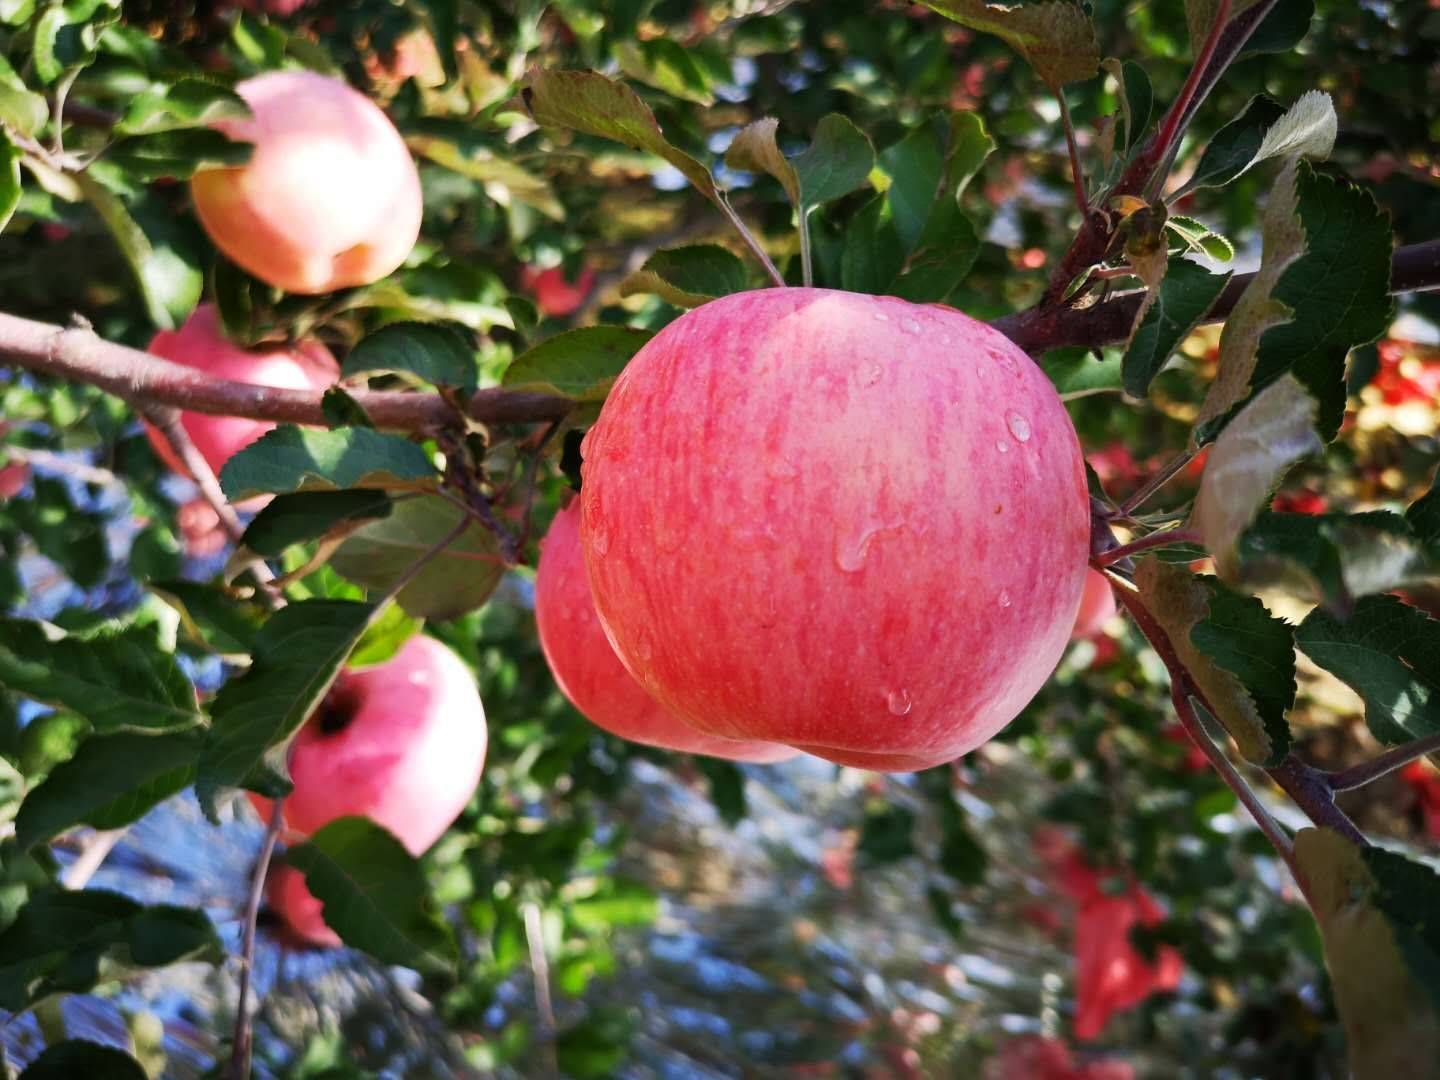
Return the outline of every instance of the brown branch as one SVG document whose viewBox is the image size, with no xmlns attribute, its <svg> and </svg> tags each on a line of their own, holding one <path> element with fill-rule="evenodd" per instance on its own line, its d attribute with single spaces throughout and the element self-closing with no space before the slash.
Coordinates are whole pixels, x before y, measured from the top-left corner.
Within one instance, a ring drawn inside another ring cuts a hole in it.
<svg viewBox="0 0 1440 1080">
<path fill-rule="evenodd" d="M 1394 748 L 1371 760 L 1346 769 L 1328 774 L 1327 781 L 1331 789 L 1336 792 L 1348 791 L 1368 784 L 1428 754 L 1440 753 L 1440 732 L 1432 734 Z"/>
<path fill-rule="evenodd" d="M 223 528 L 232 541 L 239 541 L 243 534 L 244 528 L 236 512 L 224 495 L 214 471 L 197 448 L 182 424 L 180 410 L 167 406 L 147 405 L 138 411 L 160 432 L 196 484 L 202 496 L 215 512 Z"/>
<path fill-rule="evenodd" d="M 243 924 L 241 964 L 235 1022 L 232 1040 L 230 1067 L 227 1075 L 233 1080 L 248 1080 L 251 1074 L 252 1030 L 249 1001 L 256 942 L 256 926 L 267 876 L 283 821 L 284 796 L 274 800 L 259 854 L 252 875 Z"/>
<path fill-rule="evenodd" d="M 202 413 L 328 427 L 318 391 L 282 389 L 224 380 L 123 345 L 108 342 L 84 328 L 66 328 L 0 313 L 0 358 L 31 371 L 98 387 L 137 406 L 163 405 Z M 357 390 L 350 393 L 379 429 L 404 432 L 434 432 L 454 423 L 455 409 L 442 396 L 402 392 Z M 566 398 L 533 392 L 486 389 L 477 391 L 466 404 L 465 415 L 481 423 L 539 423 L 564 418 L 572 407 Z"/>
<path fill-rule="evenodd" d="M 1033 354 L 1056 348 L 1076 346 L 1091 347 L 1126 341 L 1129 336 L 1145 291 L 1137 290 L 1118 294 L 1106 301 L 1083 308 L 1039 306 L 996 319 L 992 325 L 1025 350 Z M 1397 248 L 1392 261 L 1390 292 L 1396 294 L 1440 288 L 1440 239 Z M 1233 277 L 1202 320 L 1202 324 L 1220 322 L 1228 316 L 1255 274 L 1249 273 Z"/>
</svg>

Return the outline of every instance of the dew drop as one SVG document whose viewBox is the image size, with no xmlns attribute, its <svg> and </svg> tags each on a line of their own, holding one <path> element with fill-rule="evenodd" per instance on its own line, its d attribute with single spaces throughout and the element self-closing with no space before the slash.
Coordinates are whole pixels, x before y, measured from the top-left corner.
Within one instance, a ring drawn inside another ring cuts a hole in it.
<svg viewBox="0 0 1440 1080">
<path fill-rule="evenodd" d="M 1002 589 L 999 595 L 999 603 L 1002 608 L 1007 608 L 1011 606 L 1012 601 L 1008 590 Z"/>
<path fill-rule="evenodd" d="M 890 691 L 887 695 L 887 705 L 890 712 L 897 717 L 906 715 L 911 711 L 913 704 L 911 697 L 905 689 Z"/>
<path fill-rule="evenodd" d="M 889 316 L 881 312 L 875 312 L 874 315 L 875 320 L 884 322 L 889 321 Z"/>
<path fill-rule="evenodd" d="M 1009 445 L 1004 439 L 995 441 L 995 448 L 997 452 L 1004 454 L 1009 452 Z"/>
<path fill-rule="evenodd" d="M 883 367 L 877 362 L 871 362 L 865 366 L 861 373 L 859 379 L 862 386 L 871 386 L 880 380 L 883 374 Z"/>
<path fill-rule="evenodd" d="M 921 330 L 921 324 L 913 318 L 907 317 L 901 320 L 900 327 L 903 332 L 910 334 L 918 334 Z"/>
<path fill-rule="evenodd" d="M 847 573 L 854 573 L 860 570 L 866 559 L 872 543 L 878 534 L 889 532 L 897 532 L 905 527 L 901 524 L 888 524 L 881 522 L 865 526 L 856 534 L 837 534 L 835 549 L 835 561 L 840 570 Z"/>
<path fill-rule="evenodd" d="M 1006 418 L 1007 425 L 1014 438 L 1019 442 L 1023 443 L 1028 442 L 1031 436 L 1031 428 L 1029 422 L 1017 411 L 1012 410 L 1007 413 Z"/>
<path fill-rule="evenodd" d="M 990 356 L 998 363 L 1007 370 L 1015 373 L 1019 369 L 1013 356 L 1004 350 L 993 349 L 986 349 Z"/>
<path fill-rule="evenodd" d="M 589 544 L 596 555 L 603 556 L 607 554 L 609 547 L 609 538 L 608 527 L 598 514 L 589 531 Z"/>
</svg>

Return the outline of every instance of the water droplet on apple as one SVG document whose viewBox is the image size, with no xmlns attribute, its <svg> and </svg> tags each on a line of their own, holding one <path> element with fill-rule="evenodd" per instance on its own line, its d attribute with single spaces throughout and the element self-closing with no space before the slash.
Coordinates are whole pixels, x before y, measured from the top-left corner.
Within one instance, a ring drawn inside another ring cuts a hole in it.
<svg viewBox="0 0 1440 1080">
<path fill-rule="evenodd" d="M 850 535 L 842 534 L 836 535 L 835 560 L 839 570 L 848 573 L 858 572 L 864 564 L 873 541 L 880 533 L 897 532 L 905 527 L 901 524 L 888 524 L 881 522 L 863 527 L 857 534 Z"/>
<path fill-rule="evenodd" d="M 907 715 L 913 707 L 912 699 L 906 690 L 902 688 L 887 693 L 887 705 L 890 712 L 897 717 Z"/>
<path fill-rule="evenodd" d="M 921 330 L 921 326 L 919 322 L 913 318 L 907 317 L 901 320 L 900 326 L 903 332 L 910 334 L 918 334 Z"/>
<path fill-rule="evenodd" d="M 999 595 L 999 603 L 1002 608 L 1007 608 L 1011 606 L 1012 601 L 1008 590 L 1002 589 Z"/>
<path fill-rule="evenodd" d="M 863 386 L 871 386 L 880 380 L 883 374 L 883 367 L 877 362 L 871 362 L 865 366 L 860 375 L 860 381 Z"/>
<path fill-rule="evenodd" d="M 603 556 L 607 554 L 609 547 L 609 537 L 607 525 L 600 516 L 596 515 L 589 530 L 589 544 L 596 555 Z"/>
<path fill-rule="evenodd" d="M 996 440 L 995 444 L 995 448 L 997 452 L 1004 454 L 1009 452 L 1009 444 L 1003 440 Z"/>
<path fill-rule="evenodd" d="M 1013 356 L 1008 352 L 1003 350 L 992 348 L 987 348 L 987 351 L 994 360 L 1007 370 L 1013 372 L 1018 371 L 1018 366 Z"/>
<path fill-rule="evenodd" d="M 1031 436 L 1031 428 L 1029 422 L 1017 411 L 1012 410 L 1007 413 L 1006 418 L 1007 425 L 1014 438 L 1019 442 L 1023 443 L 1028 442 Z"/>
<path fill-rule="evenodd" d="M 881 312 L 874 312 L 874 318 L 878 321 L 889 321 L 889 316 Z"/>
</svg>

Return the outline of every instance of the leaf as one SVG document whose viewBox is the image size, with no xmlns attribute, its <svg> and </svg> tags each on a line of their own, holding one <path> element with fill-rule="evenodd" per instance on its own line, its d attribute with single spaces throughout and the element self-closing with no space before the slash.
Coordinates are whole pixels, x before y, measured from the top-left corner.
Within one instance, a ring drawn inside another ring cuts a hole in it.
<svg viewBox="0 0 1440 1080">
<path fill-rule="evenodd" d="M 605 932 L 615 927 L 646 926 L 655 923 L 659 913 L 659 897 L 642 883 L 620 879 L 611 879 L 600 892 L 571 904 L 568 913 L 577 925 L 593 932 Z"/>
<path fill-rule="evenodd" d="M 197 78 L 183 78 L 171 84 L 142 92 L 131 98 L 124 114 L 113 130 L 119 135 L 144 135 L 193 128 L 207 128 L 218 121 L 249 118 L 250 112 L 244 100 L 233 89 Z"/>
<path fill-rule="evenodd" d="M 1235 674 L 1216 663 L 1191 640 L 1192 629 L 1211 616 L 1212 586 L 1183 567 L 1147 557 L 1137 560 L 1134 581 L 1144 603 L 1167 634 L 1176 653 L 1216 713 L 1215 718 L 1235 741 L 1245 759 L 1258 764 L 1274 763 L 1282 759 L 1288 747 L 1288 729 L 1271 730 L 1250 690 Z"/>
<path fill-rule="evenodd" d="M 460 524 L 467 513 L 453 502 L 438 496 L 425 496 L 398 503 L 390 516 L 364 526 L 347 537 L 331 557 L 330 566 L 345 579 L 373 590 L 385 590 L 410 569 L 414 563 Z M 416 618 L 449 619 L 481 606 L 497 586 L 506 569 L 495 534 L 476 521 L 467 530 L 417 572 L 396 598 L 406 613 Z"/>
<path fill-rule="evenodd" d="M 916 303 L 932 303 L 945 301 L 971 270 L 980 252 L 980 239 L 969 219 L 960 212 L 954 200 L 943 197 L 934 204 L 930 218 L 918 243 L 918 249 L 906 260 L 904 269 L 884 291 Z"/>
<path fill-rule="evenodd" d="M 515 162 L 499 156 L 485 146 L 462 146 L 459 142 L 431 135 L 407 135 L 406 142 L 415 152 L 446 169 L 480 182 L 488 196 L 500 205 L 508 207 L 513 200 L 531 207 L 555 221 L 565 221 L 565 209 L 547 180 L 530 172 Z"/>
<path fill-rule="evenodd" d="M 1053 89 L 1063 84 L 1092 78 L 1100 64 L 1100 54 L 1093 24 L 1083 8 L 1066 0 L 1054 0 L 1009 6 L 993 5 L 980 0 L 922 0 L 925 6 L 965 26 L 999 36 L 1026 59 L 1045 83 Z"/>
<path fill-rule="evenodd" d="M 821 118 L 811 144 L 792 160 L 801 195 L 800 204 L 805 208 L 814 207 L 841 197 L 865 185 L 875 164 L 874 150 L 868 137 L 843 116 L 833 113 Z"/>
<path fill-rule="evenodd" d="M 30 91 L 4 56 L 0 56 L 0 123 L 25 136 L 35 136 L 49 119 L 49 108 L 44 96 Z M 5 4 L 0 0 L 0 10 Z"/>
<path fill-rule="evenodd" d="M 1338 122 L 1333 103 L 1327 93 L 1317 90 L 1311 90 L 1302 95 L 1278 120 L 1267 129 L 1251 165 L 1275 157 L 1304 156 L 1324 160 L 1331 154 L 1337 133 Z"/>
<path fill-rule="evenodd" d="M 842 286 L 848 291 L 873 294 L 882 294 L 903 268 L 904 258 L 899 239 L 889 217 L 889 204 L 883 195 L 877 195 L 848 223 L 844 236 L 841 263 Z"/>
<path fill-rule="evenodd" d="M 362 406 L 338 384 L 326 389 L 322 395 L 321 410 L 328 427 L 335 429 L 348 427 L 373 429 L 374 425 Z"/>
<path fill-rule="evenodd" d="M 636 41 L 621 41 L 612 46 L 617 61 L 625 75 L 685 100 L 708 106 L 714 103 L 714 96 L 710 91 L 711 79 L 705 70 L 683 46 L 667 38 L 653 38 Z"/>
<path fill-rule="evenodd" d="M 793 206 L 800 207 L 802 203 L 799 176 L 795 168 L 779 149 L 776 139 L 778 120 L 772 117 L 765 117 L 747 125 L 738 132 L 726 152 L 724 160 L 727 167 L 738 171 L 767 173 L 778 181 Z"/>
<path fill-rule="evenodd" d="M 1049 351 L 1040 358 L 1039 365 L 1064 400 L 1096 393 L 1120 391 L 1123 387 L 1122 354 L 1118 349 L 1105 349 L 1101 358 L 1096 358 L 1092 350 L 1085 348 L 1069 348 Z"/>
<path fill-rule="evenodd" d="M 99 829 L 114 829 L 137 820 L 158 803 L 182 790 L 192 781 L 202 737 L 198 730 L 158 736 L 127 734 L 91 737 L 82 742 L 75 756 L 53 768 L 46 779 L 25 796 L 14 826 L 17 842 L 26 848 L 49 840 L 75 825 L 89 825 Z"/>
<path fill-rule="evenodd" d="M 913 838 L 915 819 L 914 813 L 904 807 L 891 805 L 866 814 L 857 845 L 857 852 L 877 863 L 884 864 L 897 861 L 915 853 Z"/>
<path fill-rule="evenodd" d="M 944 145 L 934 125 L 925 123 L 879 154 L 880 167 L 891 177 L 886 194 L 892 220 L 904 251 L 907 255 L 914 250 L 925 227 L 937 198 L 945 172 Z"/>
<path fill-rule="evenodd" d="M 611 385 L 625 365 L 653 335 L 649 331 L 617 326 L 592 326 L 566 331 L 549 338 L 516 357 L 504 373 L 502 384 L 507 387 L 552 393 L 579 401 L 603 401 Z"/>
<path fill-rule="evenodd" d="M 1268 53 L 1286 53 L 1291 51 L 1307 36 L 1315 10 L 1314 0 L 1278 0 L 1252 33 L 1237 57 L 1237 61 L 1253 55 Z"/>
<path fill-rule="evenodd" d="M 0 126 L 0 233 L 7 226 L 19 202 L 21 195 L 20 164 L 21 153 L 11 140 L 7 131 Z"/>
<path fill-rule="evenodd" d="M 277 496 L 258 513 L 245 530 L 240 542 L 244 548 L 266 558 L 276 558 L 291 546 L 324 537 L 338 527 L 349 527 L 358 522 L 388 517 L 393 509 L 392 498 L 382 491 L 361 489 L 330 491 L 310 491 Z"/>
<path fill-rule="evenodd" d="M 670 144 L 665 138 L 652 112 L 633 91 L 623 84 L 591 71 L 561 71 L 533 68 L 526 77 L 522 98 L 536 123 L 542 126 L 563 127 L 619 142 L 633 149 L 656 155 L 680 171 L 698 191 L 717 205 L 721 204 L 721 196 L 708 169 L 697 160 Z"/>
<path fill-rule="evenodd" d="M 226 682 L 210 705 L 212 724 L 201 752 L 195 788 L 197 797 L 210 820 L 216 820 L 216 802 L 221 788 L 249 785 L 271 798 L 288 793 L 289 785 L 284 753 L 287 742 L 321 702 L 350 653 L 380 611 L 373 605 L 351 601 L 318 599 L 292 603 L 273 614 L 256 636 L 250 669 Z"/>
<path fill-rule="evenodd" d="M 16 1013 L 55 993 L 89 991 L 103 979 L 117 979 L 135 968 L 160 967 L 186 959 L 217 964 L 225 953 L 204 911 L 163 905 L 146 907 L 118 893 L 92 889 L 72 891 L 52 887 L 33 892 L 8 928 L 0 936 L 0 1007 Z"/>
<path fill-rule="evenodd" d="M 121 139 L 107 151 L 104 160 L 108 165 L 120 168 L 132 179 L 151 180 L 163 178 L 188 179 L 201 168 L 239 166 L 250 159 L 252 148 L 249 144 L 234 142 L 221 132 L 204 128 L 160 132 L 155 134 Z"/>
<path fill-rule="evenodd" d="M 256 601 L 237 599 L 216 586 L 176 580 L 166 580 L 149 584 L 149 589 L 180 613 L 182 628 L 191 640 L 206 649 L 225 655 L 244 655 L 250 652 L 255 635 L 265 618 L 265 608 Z"/>
<path fill-rule="evenodd" d="M 726 248 L 711 243 L 659 250 L 651 255 L 640 269 L 628 275 L 620 284 L 621 297 L 639 293 L 653 293 L 675 306 L 693 308 L 718 297 L 744 291 L 748 285 L 745 267 L 739 258 Z"/>
<path fill-rule="evenodd" d="M 285 862 L 304 873 L 307 888 L 323 905 L 325 922 L 348 944 L 385 963 L 401 965 L 432 974 L 453 970 L 458 954 L 449 929 L 433 912 L 425 875 L 415 858 L 386 829 L 363 817 L 341 817 L 322 827 L 303 844 L 286 852 Z"/>
<path fill-rule="evenodd" d="M 1212 577 L 1203 580 L 1209 591 L 1208 614 L 1190 629 L 1190 643 L 1218 666 L 1236 677 L 1249 694 L 1272 747 L 1270 760 L 1277 761 L 1289 747 L 1290 733 L 1286 717 L 1294 703 L 1296 691 L 1294 631 L 1290 624 L 1272 614 L 1259 599 L 1230 590 Z"/>
<path fill-rule="evenodd" d="M 219 479 L 226 497 L 235 503 L 259 494 L 353 488 L 416 489 L 431 485 L 438 478 L 435 467 L 423 449 L 403 437 L 361 428 L 316 430 L 282 424 L 231 457 L 222 468 Z"/>
<path fill-rule="evenodd" d="M 73 1080 L 78 1076 L 102 1077 L 106 1080 L 147 1080 L 147 1073 L 140 1063 L 128 1054 L 116 1048 L 87 1040 L 67 1040 L 47 1047 L 20 1075 L 20 1080 Z"/>
<path fill-rule="evenodd" d="M 154 243 L 118 196 L 95 179 L 90 170 L 70 175 L 111 233 L 135 275 L 151 322 L 161 329 L 174 330 L 180 326 L 198 302 L 203 288 L 203 275 L 198 266 L 189 260 L 186 253 L 167 242 Z"/>
<path fill-rule="evenodd" d="M 1192 55 L 1198 56 L 1205 41 L 1209 35 L 1219 10 L 1219 0 L 1186 0 L 1185 7 Z M 1230 10 L 1228 21 L 1232 21 L 1246 10 L 1253 6 L 1259 0 L 1235 0 Z"/>
<path fill-rule="evenodd" d="M 1315 429 L 1316 402 L 1292 377 L 1282 377 L 1256 396 L 1224 430 L 1212 448 L 1190 518 L 1193 527 L 1198 528 L 1223 577 L 1233 575 L 1236 569 L 1236 541 L 1268 500 L 1292 463 L 1323 448 Z"/>
<path fill-rule="evenodd" d="M 707 779 L 709 797 L 721 819 L 732 827 L 745 818 L 748 811 L 744 774 L 733 762 L 697 754 L 693 759 L 695 765 Z"/>
<path fill-rule="evenodd" d="M 1357 597 L 1383 592 L 1424 579 L 1433 572 L 1433 563 L 1403 517 L 1384 510 L 1357 514 L 1327 514 L 1319 515 L 1264 513 L 1244 532 L 1237 547 L 1241 579 L 1249 584 L 1284 587 L 1337 613 L 1348 612 Z"/>
<path fill-rule="evenodd" d="M 458 387 L 468 394 L 474 392 L 478 383 L 479 369 L 475 350 L 466 335 L 442 323 L 398 322 L 388 324 L 363 339 L 346 355 L 341 368 L 342 378 L 372 371 L 397 371 L 410 372 L 437 386 Z"/>
<path fill-rule="evenodd" d="M 1125 352 L 1122 364 L 1125 391 L 1134 397 L 1143 398 L 1148 394 L 1150 384 L 1179 346 L 1205 315 L 1229 281 L 1230 274 L 1216 275 L 1184 257 L 1171 257 L 1167 271 L 1153 301 L 1145 312 Z"/>
<path fill-rule="evenodd" d="M 1345 1031 L 1351 1074 L 1357 1077 L 1424 1076 L 1440 1058 L 1440 981 L 1436 974 L 1440 959 L 1434 914 L 1440 891 L 1434 872 L 1393 853 L 1372 848 L 1363 850 L 1330 829 L 1306 828 L 1295 837 L 1294 854 L 1324 940 L 1326 964 Z"/>
<path fill-rule="evenodd" d="M 1165 222 L 1166 228 L 1176 235 L 1187 246 L 1188 250 L 1200 252 L 1217 261 L 1228 262 L 1234 258 L 1234 247 L 1226 238 L 1214 232 L 1198 220 L 1180 215 L 1170 215 Z"/>
<path fill-rule="evenodd" d="M 1410 505 L 1406 512 L 1405 517 L 1415 536 L 1432 554 L 1440 558 L 1440 473 L 1437 473 L 1428 492 Z"/>
<path fill-rule="evenodd" d="M 1440 732 L 1440 622 L 1393 596 L 1379 595 L 1361 598 L 1348 618 L 1341 620 L 1323 609 L 1312 610 L 1296 631 L 1296 644 L 1317 664 L 1350 685 L 1364 699 L 1366 723 L 1380 742 L 1394 744 Z"/>
<path fill-rule="evenodd" d="M 1149 124 L 1153 109 L 1153 89 L 1148 75 L 1138 63 L 1128 60 L 1123 63 L 1120 83 L 1129 106 L 1126 138 L 1122 147 L 1127 151 L 1139 145 Z"/>
<path fill-rule="evenodd" d="M 387 663 L 408 640 L 423 628 L 423 620 L 410 617 L 398 604 L 387 604 L 382 613 L 364 633 L 352 652 L 347 667 L 353 670 Z"/>
<path fill-rule="evenodd" d="M 1238 117 L 1223 127 L 1212 137 L 1191 177 L 1174 198 L 1201 187 L 1221 187 L 1230 183 L 1253 164 L 1267 131 L 1285 114 L 1285 108 L 1277 101 L 1263 93 L 1252 98 Z"/>
<path fill-rule="evenodd" d="M 73 711 L 88 720 L 98 733 L 179 731 L 202 724 L 193 687 L 170 654 L 161 651 L 153 629 L 133 627 L 103 631 L 89 637 L 49 637 L 39 623 L 0 618 L 0 685 L 38 701 Z"/>
</svg>

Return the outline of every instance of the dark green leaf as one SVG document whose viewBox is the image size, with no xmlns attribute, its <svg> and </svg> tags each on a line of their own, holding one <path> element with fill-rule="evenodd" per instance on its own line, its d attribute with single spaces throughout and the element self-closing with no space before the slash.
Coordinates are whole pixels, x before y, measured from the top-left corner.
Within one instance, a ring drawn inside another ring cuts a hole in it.
<svg viewBox="0 0 1440 1080">
<path fill-rule="evenodd" d="M 1238 548 L 1241 576 L 1247 583 L 1281 585 L 1338 613 L 1346 612 L 1356 598 L 1389 590 L 1417 581 L 1431 572 L 1434 564 L 1404 518 L 1384 510 L 1357 514 L 1263 514 L 1243 533 Z"/>
<path fill-rule="evenodd" d="M 244 547 L 266 558 L 276 558 L 292 545 L 318 539 L 338 527 L 352 526 L 358 522 L 389 517 L 395 504 L 384 491 L 360 489 L 330 491 L 311 491 L 277 496 L 258 513 L 245 530 L 240 542 Z"/>
<path fill-rule="evenodd" d="M 842 285 L 848 291 L 875 294 L 883 294 L 903 268 L 904 256 L 899 240 L 889 216 L 889 206 L 884 196 L 876 196 L 849 222 L 845 230 L 841 266 Z"/>
<path fill-rule="evenodd" d="M 1432 557 L 1440 558 L 1440 474 L 1437 475 L 1428 492 L 1410 505 L 1405 514 L 1405 518 L 1417 540 L 1431 553 Z"/>
<path fill-rule="evenodd" d="M 1148 74 L 1138 63 L 1126 60 L 1122 66 L 1123 88 L 1130 111 L 1130 120 L 1123 149 L 1128 151 L 1138 145 L 1148 127 L 1153 107 L 1153 90 Z"/>
<path fill-rule="evenodd" d="M 799 180 L 803 207 L 813 207 L 841 197 L 863 186 L 875 164 L 874 150 L 867 136 L 840 114 L 831 114 L 821 118 L 811 145 L 791 161 Z"/>
<path fill-rule="evenodd" d="M 0 126 L 0 231 L 4 230 L 20 200 L 21 191 L 19 163 L 22 155 L 18 148 L 14 146 L 6 130 Z"/>
<path fill-rule="evenodd" d="M 1432 867 L 1422 864 L 1396 852 L 1371 846 L 1360 853 L 1376 884 L 1370 898 L 1375 907 L 1385 915 L 1410 975 L 1429 993 L 1433 1008 L 1440 1007 L 1440 923 L 1434 916 L 1440 908 L 1440 877 Z"/>
<path fill-rule="evenodd" d="M 383 962 L 430 972 L 443 972 L 453 968 L 458 953 L 450 931 L 433 910 L 424 873 L 416 860 L 386 829 L 363 817 L 343 817 L 331 822 L 312 835 L 307 842 L 287 852 L 284 860 L 304 873 L 308 889 L 324 904 L 324 920 L 346 943 Z"/>
<path fill-rule="evenodd" d="M 1183 257 L 1172 257 L 1158 292 L 1131 339 L 1122 363 L 1125 391 L 1135 397 L 1146 397 L 1151 382 L 1219 296 L 1231 276 L 1212 274 L 1197 264 Z"/>
<path fill-rule="evenodd" d="M 221 132 L 203 128 L 160 132 L 152 135 L 131 137 L 120 140 L 106 154 L 106 162 L 121 168 L 136 179 L 151 180 L 163 178 L 189 179 L 198 169 L 237 166 L 248 162 L 252 149 L 249 144 L 234 142 Z"/>
<path fill-rule="evenodd" d="M 747 802 L 745 794 L 744 775 L 734 763 L 720 759 L 697 755 L 694 759 L 695 764 L 707 778 L 710 798 L 717 811 L 726 823 L 733 826 L 745 817 L 747 812 Z"/>
<path fill-rule="evenodd" d="M 913 838 L 915 823 L 915 814 L 902 806 L 888 806 L 866 814 L 857 848 L 858 852 L 879 863 L 893 862 L 915 853 Z"/>
<path fill-rule="evenodd" d="M 1033 2 L 1009 6 L 989 3 L 985 0 L 921 0 L 926 6 L 967 27 L 999 36 L 1026 59 L 1045 83 L 1053 88 L 1065 83 L 1087 79 L 1094 75 L 1101 62 L 1094 28 L 1087 10 L 1076 4 L 1065 2 Z"/>
<path fill-rule="evenodd" d="M 26 795 L 16 819 L 16 839 L 24 847 L 43 842 L 74 826 L 83 824 L 102 829 L 116 828 L 136 820 L 156 804 L 184 789 L 191 782 L 202 738 L 199 731 L 156 736 L 126 734 L 93 737 L 84 741 L 73 758 L 55 767 L 46 779 Z"/>
<path fill-rule="evenodd" d="M 346 356 L 342 366 L 342 375 L 347 377 L 369 371 L 399 371 L 410 372 L 435 385 L 457 387 L 469 394 L 476 389 L 479 373 L 475 350 L 465 334 L 451 326 L 439 323 L 401 322 L 386 325 L 360 341 Z"/>
<path fill-rule="evenodd" d="M 917 303 L 932 303 L 945 301 L 971 270 L 980 251 L 980 240 L 970 220 L 961 213 L 953 199 L 943 196 L 934 206 L 924 232 L 919 239 L 919 249 L 908 260 L 904 269 L 884 292 Z"/>
<path fill-rule="evenodd" d="M 1040 366 L 1063 397 L 1077 397 L 1095 393 L 1120 391 L 1122 387 L 1122 353 L 1117 349 L 1106 349 L 1101 357 L 1096 357 L 1091 349 L 1076 348 L 1049 351 L 1040 358 Z"/>
<path fill-rule="evenodd" d="M 52 640 L 39 624 L 0 618 L 0 685 L 42 702 L 72 710 L 90 722 L 99 733 L 179 731 L 201 723 L 194 689 L 170 655 L 162 651 L 152 629 L 130 628 L 103 631 L 88 638 L 70 636 Z"/>
<path fill-rule="evenodd" d="M 233 456 L 220 471 L 221 486 L 229 500 L 238 501 L 261 494 L 362 487 L 411 489 L 424 488 L 439 478 L 425 450 L 405 438 L 368 429 L 313 430 L 287 425 L 275 428 Z"/>
<path fill-rule="evenodd" d="M 356 399 L 341 387 L 337 385 L 328 388 L 322 396 L 321 409 L 327 424 L 332 429 L 348 427 L 373 429 L 374 425 L 366 412 Z"/>
<path fill-rule="evenodd" d="M 115 130 L 119 135 L 142 135 L 181 129 L 205 128 L 220 120 L 249 118 L 249 109 L 240 95 L 230 88 L 195 78 L 182 78 L 172 84 L 140 93 L 132 98 Z"/>
<path fill-rule="evenodd" d="M 217 586 L 176 580 L 153 582 L 149 589 L 180 612 L 182 628 L 192 641 L 204 648 L 225 655 L 249 654 L 255 636 L 265 617 L 265 609 L 257 601 L 236 599 Z"/>
<path fill-rule="evenodd" d="M 1261 94 L 1252 98 L 1240 115 L 1222 128 L 1210 139 L 1193 174 L 1182 190 L 1188 191 L 1201 187 L 1221 187 L 1246 170 L 1254 160 L 1267 131 L 1285 112 L 1284 106 L 1269 96 Z"/>
<path fill-rule="evenodd" d="M 567 331 L 549 338 L 516 357 L 503 376 L 503 384 L 508 387 L 539 390 L 569 397 L 577 401 L 603 401 L 612 383 L 629 360 L 653 335 L 647 331 L 617 326 L 594 326 Z"/>
<path fill-rule="evenodd" d="M 940 190 L 945 168 L 944 128 L 933 123 L 927 123 L 913 130 L 901 140 L 880 153 L 878 162 L 892 180 L 886 194 L 893 222 L 903 250 L 907 255 L 916 248 L 938 197 L 946 197 Z"/>
<path fill-rule="evenodd" d="M 659 250 L 647 260 L 641 269 L 630 274 L 622 281 L 620 288 L 622 297 L 638 293 L 654 293 L 669 303 L 686 308 L 696 307 L 718 297 L 744 291 L 747 286 L 747 273 L 741 260 L 726 248 L 712 243 Z"/>
<path fill-rule="evenodd" d="M 619 1006 L 601 1005 L 591 1010 L 585 1019 L 561 1032 L 557 1039 L 556 1048 L 559 1065 L 565 1074 L 584 1080 L 614 1077 L 628 1055 L 631 1040 L 638 1025 L 637 1018 L 628 1010 Z"/>
<path fill-rule="evenodd" d="M 119 1049 L 86 1040 L 68 1040 L 48 1047 L 20 1074 L 20 1080 L 72 1080 L 81 1075 L 110 1080 L 147 1080 L 147 1074 L 139 1062 Z"/>
<path fill-rule="evenodd" d="M 1283 53 L 1291 51 L 1307 36 L 1314 13 L 1314 0 L 1279 0 L 1257 26 L 1237 59 L 1264 53 Z"/>
</svg>

